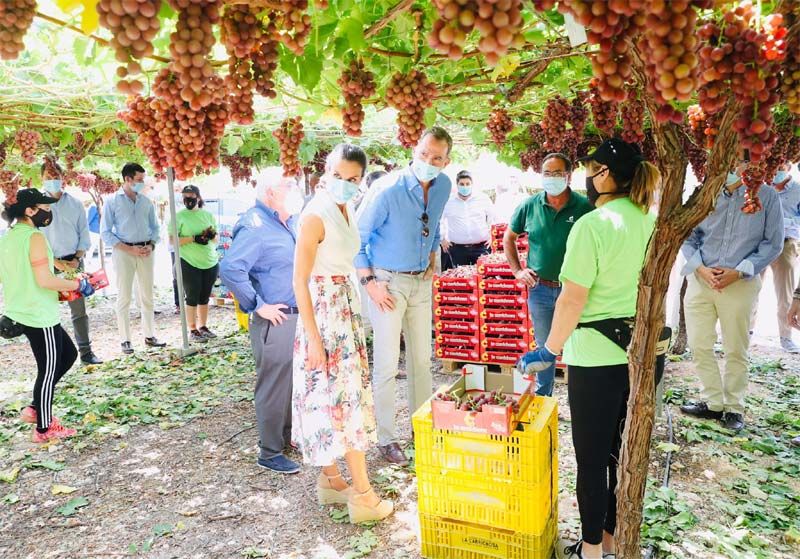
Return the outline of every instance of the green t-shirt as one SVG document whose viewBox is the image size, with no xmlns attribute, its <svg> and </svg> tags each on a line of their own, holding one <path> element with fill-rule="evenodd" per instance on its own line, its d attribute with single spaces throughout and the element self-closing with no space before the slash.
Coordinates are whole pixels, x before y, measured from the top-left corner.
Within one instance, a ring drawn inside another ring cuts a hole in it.
<svg viewBox="0 0 800 559">
<path fill-rule="evenodd" d="M 175 215 L 178 226 L 178 237 L 192 237 L 201 233 L 210 226 L 218 229 L 214 216 L 208 211 L 201 209 L 194 210 L 182 209 Z M 193 242 L 180 246 L 180 257 L 193 267 L 204 270 L 211 268 L 218 263 L 217 240 L 211 240 L 206 246 Z"/>
<path fill-rule="evenodd" d="M 570 281 L 589 289 L 588 299 L 580 319 L 582 323 L 601 319 L 630 317 L 635 315 L 639 277 L 650 238 L 654 229 L 656 217 L 651 213 L 644 213 L 626 197 L 613 200 L 581 218 L 573 229 L 568 239 L 566 253 L 560 276 L 561 281 Z M 563 361 L 569 365 L 584 366 L 596 366 L 615 365 L 627 363 L 627 353 L 597 331 L 590 328 L 580 328 L 575 330 L 566 343 L 563 354 Z"/>
<path fill-rule="evenodd" d="M 557 282 L 564 257 L 568 237 L 573 226 L 581 217 L 594 209 L 585 197 L 573 191 L 566 205 L 558 211 L 546 202 L 546 192 L 538 193 L 530 197 L 515 210 L 510 222 L 510 229 L 517 234 L 528 233 L 529 250 L 527 257 L 527 267 L 533 270 L 543 279 Z"/>
<path fill-rule="evenodd" d="M 30 262 L 30 239 L 34 234 L 45 235 L 37 229 L 24 223 L 18 223 L 0 238 L 0 282 L 3 286 L 5 307 L 2 312 L 11 319 L 24 325 L 35 328 L 45 328 L 54 326 L 60 323 L 58 292 L 40 287 L 35 280 L 33 269 Z M 45 237 L 49 266 L 53 270 L 53 254 Z"/>
</svg>

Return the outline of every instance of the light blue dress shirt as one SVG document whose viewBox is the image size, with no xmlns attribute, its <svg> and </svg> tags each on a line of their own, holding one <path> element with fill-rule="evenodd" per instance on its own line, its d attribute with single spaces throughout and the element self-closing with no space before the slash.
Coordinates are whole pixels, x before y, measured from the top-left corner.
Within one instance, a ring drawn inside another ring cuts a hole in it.
<svg viewBox="0 0 800 559">
<path fill-rule="evenodd" d="M 41 229 L 49 242 L 55 258 L 60 259 L 61 257 L 73 255 L 78 251 L 88 251 L 91 245 L 87 217 L 82 202 L 62 191 L 60 199 L 55 203 L 49 205 L 54 216 L 50 225 Z"/>
<path fill-rule="evenodd" d="M 783 213 L 784 231 L 784 237 L 800 241 L 800 184 L 792 178 L 787 184 L 784 189 L 780 191 L 776 190 L 781 203 Z"/>
<path fill-rule="evenodd" d="M 297 306 L 292 283 L 296 240 L 296 228 L 297 216 L 291 216 L 285 224 L 281 222 L 276 211 L 257 200 L 256 205 L 245 213 L 234 227 L 232 244 L 220 262 L 220 276 L 225 284 L 235 296 L 242 311 L 248 313 L 253 312 L 265 304 L 282 304 L 292 307 Z"/>
<path fill-rule="evenodd" d="M 691 274 L 700 266 L 729 268 L 742 272 L 747 279 L 761 273 L 774 260 L 779 256 L 783 248 L 784 233 L 783 220 L 780 202 L 774 188 L 763 187 L 758 191 L 763 207 L 761 211 L 751 214 L 746 214 L 741 211 L 745 201 L 745 187 L 741 186 L 732 194 L 728 194 L 724 187 L 717 200 L 715 210 L 695 228 L 683 245 L 681 250 L 687 262 L 682 271 L 683 276 Z"/>
<path fill-rule="evenodd" d="M 354 262 L 356 268 L 377 268 L 398 272 L 415 272 L 425 270 L 429 265 L 430 253 L 436 251 L 440 242 L 439 222 L 451 191 L 451 180 L 442 172 L 434 180 L 429 188 L 427 209 L 424 204 L 423 191 L 420 183 L 409 167 L 400 172 L 396 182 L 381 190 L 364 210 L 357 222 L 361 238 L 361 249 Z M 423 213 L 427 212 L 429 233 L 426 238 L 422 233 L 424 224 L 421 218 Z"/>
<path fill-rule="evenodd" d="M 100 230 L 103 241 L 111 247 L 121 242 L 128 243 L 152 242 L 157 243 L 159 239 L 159 226 L 154 205 L 150 199 L 141 194 L 137 194 L 135 201 L 131 200 L 121 188 L 116 194 L 108 199 L 103 207 Z"/>
</svg>

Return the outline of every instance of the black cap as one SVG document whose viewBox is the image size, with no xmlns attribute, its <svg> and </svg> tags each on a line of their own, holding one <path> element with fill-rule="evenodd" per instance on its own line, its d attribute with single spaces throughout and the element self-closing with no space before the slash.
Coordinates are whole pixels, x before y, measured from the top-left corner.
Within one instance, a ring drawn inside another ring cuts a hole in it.
<svg viewBox="0 0 800 559">
<path fill-rule="evenodd" d="M 590 154 L 578 160 L 580 162 L 594 161 L 609 168 L 614 177 L 623 183 L 627 183 L 631 181 L 639 164 L 645 160 L 638 145 L 626 142 L 618 138 L 613 138 L 605 141 Z"/>
<path fill-rule="evenodd" d="M 58 199 L 44 195 L 41 191 L 35 188 L 19 189 L 16 194 L 16 199 L 15 203 L 7 206 L 10 210 L 12 208 L 20 211 L 25 209 L 34 207 L 40 204 L 52 204 L 58 202 Z"/>
<path fill-rule="evenodd" d="M 200 196 L 200 192 L 198 187 L 194 185 L 187 185 L 183 187 L 182 192 L 183 194 L 188 193 L 192 193 L 198 196 Z"/>
</svg>

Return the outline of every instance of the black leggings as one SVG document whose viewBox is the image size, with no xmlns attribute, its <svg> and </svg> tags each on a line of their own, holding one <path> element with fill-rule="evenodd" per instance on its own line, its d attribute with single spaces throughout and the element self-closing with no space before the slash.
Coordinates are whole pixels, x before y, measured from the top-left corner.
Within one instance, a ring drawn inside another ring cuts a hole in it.
<svg viewBox="0 0 800 559">
<path fill-rule="evenodd" d="M 186 305 L 190 306 L 207 305 L 209 302 L 211 292 L 218 275 L 218 264 L 208 269 L 200 269 L 193 266 L 181 258 L 181 265 Z"/>
<path fill-rule="evenodd" d="M 77 359 L 78 353 L 74 344 L 60 324 L 52 327 L 44 328 L 35 328 L 26 326 L 24 332 L 29 341 L 36 360 L 38 370 L 36 380 L 34 385 L 32 406 L 37 412 L 37 427 L 40 432 L 45 431 L 50 425 L 52 421 L 52 407 L 54 388 L 56 384 L 72 366 Z"/>
</svg>

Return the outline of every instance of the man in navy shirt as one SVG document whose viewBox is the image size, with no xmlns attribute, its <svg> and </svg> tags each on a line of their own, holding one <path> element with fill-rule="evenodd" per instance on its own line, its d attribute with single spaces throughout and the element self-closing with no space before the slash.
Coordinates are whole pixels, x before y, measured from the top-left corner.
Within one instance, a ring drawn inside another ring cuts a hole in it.
<svg viewBox="0 0 800 559">
<path fill-rule="evenodd" d="M 432 382 L 430 369 L 432 313 L 431 302 L 431 284 L 437 247 L 440 243 L 439 222 L 451 191 L 451 180 L 441 172 L 448 163 L 453 139 L 441 127 L 433 127 L 424 133 L 415 149 L 413 164 L 388 178 L 377 190 L 366 207 L 360 209 L 358 224 L 361 237 L 361 250 L 354 261 L 361 283 L 367 289 L 369 314 L 374 333 L 374 361 L 373 384 L 379 448 L 384 458 L 393 463 L 407 464 L 407 460 L 397 441 L 395 418 L 395 381 L 399 359 L 401 330 L 405 339 L 408 383 L 408 406 L 410 415 L 431 396 Z"/>
<path fill-rule="evenodd" d="M 284 177 L 279 166 L 263 170 L 256 178 L 257 198 L 254 206 L 243 215 L 234 227 L 232 244 L 220 264 L 220 275 L 224 283 L 234 294 L 242 311 L 250 314 L 250 336 L 256 364 L 255 408 L 260 440 L 259 466 L 284 474 L 299 473 L 299 464 L 284 456 L 283 451 L 291 436 L 291 409 L 293 362 L 293 348 L 298 311 L 292 285 L 297 215 L 303 207 L 303 196 L 294 178 Z"/>
</svg>

